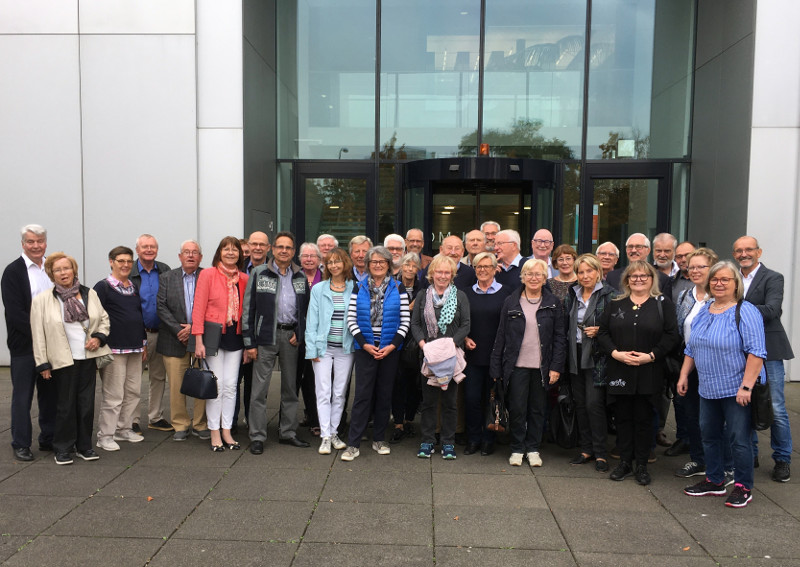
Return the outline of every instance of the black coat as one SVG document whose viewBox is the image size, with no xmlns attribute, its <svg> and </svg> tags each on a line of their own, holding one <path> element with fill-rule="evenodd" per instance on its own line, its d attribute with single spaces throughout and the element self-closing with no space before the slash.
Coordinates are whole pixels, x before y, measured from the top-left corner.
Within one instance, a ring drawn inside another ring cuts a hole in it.
<svg viewBox="0 0 800 567">
<path fill-rule="evenodd" d="M 24 259 L 20 256 L 6 267 L 3 273 L 1 282 L 2 298 L 7 329 L 7 343 L 11 356 L 33 355 L 32 336 L 30 322 L 30 315 L 32 298 L 26 263 Z"/>
<path fill-rule="evenodd" d="M 520 353 L 526 324 L 525 316 L 520 305 L 520 299 L 524 288 L 521 287 L 513 292 L 505 301 L 501 312 L 500 321 L 490 361 L 490 377 L 502 379 L 506 388 Z M 543 287 L 541 303 L 537 311 L 537 320 L 540 339 L 541 357 L 540 368 L 544 387 L 549 387 L 549 371 L 555 371 L 563 374 L 567 351 L 565 319 L 561 303 L 554 294 Z"/>
</svg>

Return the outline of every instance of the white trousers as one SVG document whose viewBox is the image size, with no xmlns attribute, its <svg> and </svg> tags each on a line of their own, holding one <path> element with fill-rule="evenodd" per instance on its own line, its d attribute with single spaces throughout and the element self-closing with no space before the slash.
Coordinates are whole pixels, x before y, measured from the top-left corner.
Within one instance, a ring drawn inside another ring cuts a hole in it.
<svg viewBox="0 0 800 567">
<path fill-rule="evenodd" d="M 236 394 L 240 364 L 242 359 L 243 350 L 229 351 L 219 349 L 216 355 L 205 358 L 209 366 L 217 377 L 218 385 L 218 398 L 206 400 L 206 409 L 207 421 L 209 430 L 227 429 L 231 428 L 235 408 Z"/>
<path fill-rule="evenodd" d="M 321 432 L 321 437 L 330 437 L 337 432 L 345 405 L 345 395 L 354 360 L 353 354 L 344 354 L 342 347 L 332 347 L 328 345 L 326 353 L 320 358 L 320 362 L 313 362 L 318 414 Z"/>
</svg>

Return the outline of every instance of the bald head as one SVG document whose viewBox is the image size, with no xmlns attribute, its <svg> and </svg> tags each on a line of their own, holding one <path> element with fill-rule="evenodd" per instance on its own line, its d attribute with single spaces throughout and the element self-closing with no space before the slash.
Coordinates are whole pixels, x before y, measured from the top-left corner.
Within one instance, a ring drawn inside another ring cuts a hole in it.
<svg viewBox="0 0 800 567">
<path fill-rule="evenodd" d="M 250 259 L 254 267 L 265 263 L 270 247 L 269 239 L 266 233 L 260 231 L 256 231 L 251 234 L 248 239 L 248 243 L 250 248 Z"/>
<path fill-rule="evenodd" d="M 460 237 L 453 235 L 447 237 L 443 240 L 439 250 L 440 254 L 446 255 L 454 260 L 458 264 L 463 256 L 464 254 L 464 248 L 463 243 Z"/>
<path fill-rule="evenodd" d="M 554 247 L 554 239 L 552 233 L 546 229 L 539 229 L 534 235 L 531 242 L 532 250 L 534 258 L 547 262 Z"/>
</svg>

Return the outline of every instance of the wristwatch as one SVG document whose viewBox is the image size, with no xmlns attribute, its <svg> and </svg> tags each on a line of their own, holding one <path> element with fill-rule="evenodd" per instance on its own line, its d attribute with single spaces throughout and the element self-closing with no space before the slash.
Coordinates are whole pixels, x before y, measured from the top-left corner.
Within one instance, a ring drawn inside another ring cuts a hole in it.
<svg viewBox="0 0 800 567">
<path fill-rule="evenodd" d="M 745 391 L 750 392 L 751 390 L 751 388 L 743 384 L 742 386 L 741 384 L 741 389 Z"/>
</svg>

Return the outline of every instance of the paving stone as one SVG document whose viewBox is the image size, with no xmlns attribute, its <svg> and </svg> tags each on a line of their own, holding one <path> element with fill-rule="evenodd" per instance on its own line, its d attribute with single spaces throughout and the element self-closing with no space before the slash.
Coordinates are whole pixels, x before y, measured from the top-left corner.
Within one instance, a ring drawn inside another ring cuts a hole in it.
<svg viewBox="0 0 800 567">
<path fill-rule="evenodd" d="M 770 557 L 754 557 L 747 556 L 743 557 L 716 557 L 716 565 L 723 567 L 773 567 L 776 565 L 783 567 L 800 567 L 800 559 L 793 559 L 784 557 L 777 559 Z"/>
<path fill-rule="evenodd" d="M 156 538 L 169 537 L 197 505 L 198 499 L 154 498 L 150 501 L 144 496 L 124 497 L 106 496 L 101 494 L 88 499 L 84 503 L 47 530 L 47 535 Z"/>
<path fill-rule="evenodd" d="M 435 550 L 436 556 L 436 567 L 467 567 L 471 566 L 482 567 L 489 565 L 494 565 L 506 567 L 529 567 L 533 565 L 545 565 L 549 567 L 572 567 L 577 565 L 569 551 L 554 551 L 523 549 L 501 549 L 470 547 L 445 547 L 437 545 Z"/>
<path fill-rule="evenodd" d="M 233 451 L 213 452 L 210 448 L 210 441 L 203 441 L 191 436 L 187 441 L 181 442 L 165 441 L 146 454 L 139 463 L 144 466 L 165 468 L 174 467 L 210 467 L 229 468 L 243 455 L 244 451 Z"/>
<path fill-rule="evenodd" d="M 549 510 L 533 508 L 525 508 L 513 509 L 508 506 L 474 506 L 464 505 L 436 505 L 435 510 L 435 540 L 437 545 L 529 549 L 561 550 L 567 547 L 558 526 Z"/>
<path fill-rule="evenodd" d="M 713 559 L 707 556 L 671 555 L 657 555 L 640 552 L 636 554 L 592 553 L 576 552 L 575 557 L 582 567 L 704 567 L 714 567 L 718 565 Z"/>
<path fill-rule="evenodd" d="M 23 535 L 34 535 L 39 533 L 68 513 L 82 502 L 85 498 L 75 497 L 58 497 L 52 496 L 46 497 L 22 495 L 0 495 L 0 534 Z"/>
<path fill-rule="evenodd" d="M 363 503 L 332 503 L 321 501 L 315 512 L 303 542 L 315 542 L 404 545 L 432 545 L 431 512 L 431 505 Z"/>
<path fill-rule="evenodd" d="M 206 500 L 200 504 L 173 537 L 183 539 L 206 539 L 211 534 L 220 534 L 220 538 L 231 540 L 273 542 L 298 542 L 305 531 L 313 509 L 313 504 L 292 503 L 291 505 L 269 501 L 223 500 L 214 501 Z"/>
<path fill-rule="evenodd" d="M 661 507 L 659 503 L 647 489 L 632 482 L 615 482 L 605 478 L 588 479 L 584 478 L 572 478 L 536 477 L 547 504 L 554 509 L 586 509 L 589 504 L 592 509 L 614 511 L 638 511 L 645 513 L 650 510 L 657 510 Z"/>
<path fill-rule="evenodd" d="M 75 457 L 73 465 L 63 466 L 57 466 L 51 456 L 50 462 L 37 463 L 20 471 L 16 474 L 0 483 L 0 494 L 11 494 L 53 496 L 78 496 L 87 497 L 93 494 L 106 485 L 125 469 L 115 466 L 105 466 L 99 461 L 85 462 Z"/>
<path fill-rule="evenodd" d="M 495 475 L 434 473 L 433 477 L 434 491 L 434 502 L 435 506 L 468 504 L 475 506 L 497 506 L 501 503 L 505 503 L 514 508 L 547 508 L 547 504 L 543 497 L 536 478 L 531 475 Z"/>
<path fill-rule="evenodd" d="M 341 543 L 308 543 L 304 541 L 300 547 L 292 567 L 317 567 L 321 565 L 328 567 L 395 567 L 399 565 L 408 566 L 433 566 L 433 551 L 431 547 L 423 546 L 349 544 Z"/>
<path fill-rule="evenodd" d="M 430 460 L 416 457 L 417 448 L 407 444 L 398 449 L 398 445 L 391 445 L 392 454 L 388 455 L 378 455 L 371 447 L 371 441 L 362 441 L 360 448 L 360 456 L 351 462 L 345 462 L 340 460 L 341 450 L 337 455 L 332 470 L 343 468 L 356 471 L 374 471 L 379 472 L 383 471 L 396 472 L 402 471 L 415 472 L 430 472 L 431 468 Z"/>
<path fill-rule="evenodd" d="M 338 502 L 366 502 L 383 503 L 424 504 L 430 506 L 431 502 L 431 472 L 383 471 L 363 471 L 340 468 L 331 473 L 320 500 Z"/>
<path fill-rule="evenodd" d="M 748 508 L 753 504 L 764 505 L 768 502 L 771 502 L 784 511 L 796 517 L 800 517 L 800 482 L 791 479 L 788 483 L 778 483 L 771 480 L 762 480 L 754 485 L 754 498 Z"/>
<path fill-rule="evenodd" d="M 606 510 L 593 506 L 584 510 L 568 509 L 557 509 L 553 512 L 570 548 L 575 552 L 597 552 L 638 554 L 642 553 L 668 555 L 695 555 L 704 553 L 689 532 L 669 513 L 662 509 L 649 509 L 643 513 L 637 513 L 632 510 Z M 689 551 L 681 551 L 685 547 L 690 547 Z"/>
<path fill-rule="evenodd" d="M 466 474 L 509 475 L 531 475 L 531 469 L 527 466 L 516 467 L 508 465 L 508 458 L 510 454 L 507 447 L 499 447 L 494 454 L 487 456 L 474 455 L 464 456 L 463 448 L 459 447 L 462 453 L 459 453 L 455 461 L 448 461 L 441 458 L 441 454 L 435 455 L 431 458 L 432 470 L 437 473 Z"/>
<path fill-rule="evenodd" d="M 250 467 L 258 467 L 265 470 L 282 469 L 321 470 L 330 470 L 338 455 L 320 455 L 317 451 L 318 447 L 314 445 L 308 448 L 300 448 L 278 444 L 277 432 L 264 443 L 264 452 L 260 455 L 252 455 L 248 449 L 251 443 L 249 439 L 239 440 L 242 445 L 241 458 L 236 462 L 237 466 Z M 311 442 L 308 437 L 302 437 L 307 441 Z"/>
<path fill-rule="evenodd" d="M 223 541 L 204 536 L 201 540 L 173 538 L 162 547 L 148 565 L 148 567 L 189 567 L 227 565 L 239 567 L 262 567 L 267 564 L 273 567 L 290 566 L 298 546 L 298 543 L 270 543 L 243 541 Z"/>
<path fill-rule="evenodd" d="M 4 463 L 0 465 L 0 482 L 23 470 L 26 468 L 24 465 L 15 463 Z M 0 488 L 0 494 L 2 491 Z"/>
<path fill-rule="evenodd" d="M 270 469 L 256 475 L 252 467 L 241 466 L 237 465 L 223 474 L 219 483 L 207 497 L 213 500 L 260 500 L 314 502 L 318 499 L 328 476 L 328 471 L 323 469 L 301 470 L 278 470 Z M 254 483 L 254 478 L 260 480 Z"/>
<path fill-rule="evenodd" d="M 700 482 L 704 477 L 699 476 L 689 479 L 682 479 L 675 477 L 659 483 L 655 482 L 648 487 L 662 506 L 680 513 L 715 515 L 731 510 L 724 506 L 725 497 L 693 497 L 686 495 L 683 491 L 684 487 Z M 787 513 L 779 504 L 764 496 L 756 484 L 752 502 L 743 510 L 748 514 L 774 514 L 779 515 Z M 791 495 L 786 501 L 787 506 L 792 504 L 792 496 L 796 497 L 800 504 L 800 493 L 790 490 Z M 731 492 L 730 486 L 727 493 Z"/>
<path fill-rule="evenodd" d="M 160 539 L 128 538 L 118 538 L 39 536 L 8 560 L 4 565 L 25 567 L 34 565 L 38 567 L 84 567 L 88 565 L 112 565 L 116 567 L 138 566 L 145 565 L 164 542 Z"/>
<path fill-rule="evenodd" d="M 27 544 L 30 538 L 27 536 L 16 536 L 7 534 L 3 534 L 0 538 L 0 562 L 5 560 L 15 554 L 22 547 Z"/>
<path fill-rule="evenodd" d="M 123 496 L 127 497 L 140 496 L 189 498 L 199 500 L 206 496 L 226 473 L 224 469 L 209 467 L 187 467 L 183 469 L 140 465 L 126 470 L 103 489 L 103 496 Z"/>
</svg>

